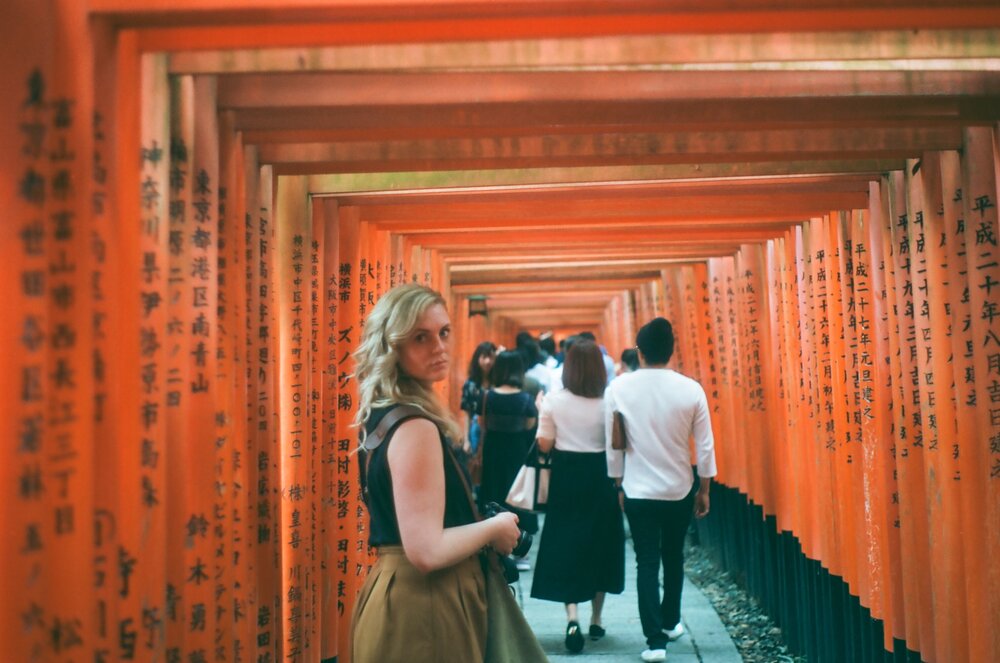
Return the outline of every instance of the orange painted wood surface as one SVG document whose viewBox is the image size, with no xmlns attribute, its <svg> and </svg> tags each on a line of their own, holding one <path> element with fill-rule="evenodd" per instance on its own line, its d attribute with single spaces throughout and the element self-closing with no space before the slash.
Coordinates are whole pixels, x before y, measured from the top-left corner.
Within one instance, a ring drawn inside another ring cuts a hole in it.
<svg viewBox="0 0 1000 663">
<path fill-rule="evenodd" d="M 48 263 L 43 211 L 45 207 L 44 186 L 49 174 L 45 135 L 52 121 L 45 109 L 44 83 L 52 76 L 52 48 L 37 49 L 35 61 L 13 59 L 18 51 L 39 43 L 50 43 L 53 29 L 42 8 L 18 1 L 8 8 L 23 28 L 0 46 L 6 59 L 13 64 L 2 72 L 4 88 L 11 92 L 3 97 L 2 158 L 2 200 L 8 216 L 3 240 L 2 276 L 14 295 L 2 320 L 4 367 L 11 379 L 5 381 L 2 404 L 4 439 L 11 441 L 0 470 L 4 484 L 0 521 L 9 534 L 0 545 L 0 561 L 3 565 L 2 592 L 11 599 L 3 603 L 0 630 L 0 647 L 23 660 L 52 654 L 43 623 L 54 614 L 45 603 L 46 573 L 51 560 L 45 558 L 45 546 L 56 544 L 42 540 L 42 523 L 50 520 L 52 505 L 46 505 L 41 492 L 43 423 L 46 410 L 46 393 L 42 384 L 49 302 L 42 278 Z"/>
<path fill-rule="evenodd" d="M 457 337 L 452 380 L 440 392 L 455 407 L 470 352 L 484 338 L 510 346 L 520 329 L 596 330 L 616 360 L 651 316 L 665 315 L 679 332 L 674 367 L 703 382 L 712 408 L 722 482 L 743 492 L 885 623 L 885 648 L 899 638 L 929 661 L 995 660 L 1000 654 L 1000 578 L 989 554 L 1000 546 L 1000 349 L 996 121 L 990 110 L 1000 88 L 991 70 L 867 71 L 799 76 L 798 72 L 683 71 L 489 72 L 480 115 L 468 110 L 476 73 L 414 70 L 410 89 L 381 73 L 172 74 L 166 49 L 357 44 L 620 34 L 655 28 L 673 32 L 765 29 L 776 15 L 792 18 L 790 30 L 899 25 L 896 5 L 855 6 L 845 15 L 758 5 L 758 12 L 600 14 L 594 6 L 565 22 L 565 3 L 543 3 L 535 17 L 453 2 L 445 14 L 386 21 L 299 24 L 307 9 L 270 26 L 277 3 L 226 3 L 213 15 L 197 15 L 192 4 L 124 3 L 14 0 L 4 28 L 3 198 L 9 221 L 0 249 L 10 300 L 2 325 L 8 381 L 0 411 L 10 442 L 0 457 L 6 496 L 0 509 L 2 590 L 0 649 L 19 660 L 349 661 L 349 614 L 373 558 L 358 490 L 352 359 L 367 313 L 391 285 L 415 280 L 441 290 L 451 306 Z M 499 182 L 512 170 L 559 166 L 545 185 L 399 189 L 387 178 L 378 190 L 318 191 L 295 172 L 424 171 L 449 181 L 449 169 L 479 167 Z M 558 180 L 574 169 L 691 162 L 711 164 L 798 162 L 807 173 L 727 178 L 692 171 L 674 182 L 612 182 L 586 187 Z M 997 10 L 971 2 L 959 8 L 914 7 L 907 26 L 989 24 Z M 862 88 L 914 104 L 909 114 L 850 99 L 819 108 L 808 87 L 829 96 Z M 718 113 L 675 129 L 650 115 L 706 109 L 681 82 L 718 104 Z M 754 118 L 777 106 L 771 95 L 817 121 L 796 129 L 791 111 L 769 125 Z M 314 118 L 339 104 L 345 114 L 294 134 L 296 118 Z M 627 91 L 632 105 L 616 129 L 601 120 Z M 486 294 L 491 316 L 468 318 L 469 294 Z M 753 111 L 740 115 L 720 107 L 736 98 Z M 820 169 L 857 157 L 839 174 Z M 522 95 L 533 104 L 507 116 Z M 326 21 L 348 9 L 325 7 Z"/>
<path fill-rule="evenodd" d="M 1000 374 L 1000 323 L 997 319 L 997 295 L 992 292 L 1000 276 L 1000 255 L 997 248 L 998 227 L 997 162 L 996 145 L 991 128 L 967 128 L 961 164 L 964 230 L 971 342 L 966 348 L 966 354 L 971 350 L 974 381 L 966 375 L 964 382 L 969 390 L 966 402 L 974 402 L 976 432 L 962 451 L 969 454 L 974 462 L 968 473 L 962 472 L 962 482 L 968 481 L 968 497 L 983 505 L 975 527 L 964 545 L 981 545 L 983 550 L 996 550 L 1000 539 L 999 506 L 1000 488 L 1000 399 L 997 387 Z M 1000 645 L 1000 636 L 990 622 L 1000 609 L 1000 597 L 997 590 L 1000 577 L 995 564 L 985 556 L 976 556 L 966 569 L 966 578 L 979 578 L 979 583 L 967 584 L 967 594 L 971 658 L 994 655 Z"/>
</svg>

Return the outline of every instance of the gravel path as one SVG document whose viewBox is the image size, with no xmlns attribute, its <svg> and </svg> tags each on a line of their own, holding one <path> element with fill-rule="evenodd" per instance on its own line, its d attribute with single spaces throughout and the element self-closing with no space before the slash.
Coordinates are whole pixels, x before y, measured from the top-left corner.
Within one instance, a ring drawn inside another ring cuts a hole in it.
<svg viewBox="0 0 1000 663">
<path fill-rule="evenodd" d="M 759 607 L 756 601 L 737 585 L 729 574 L 722 570 L 711 561 L 703 547 L 687 544 L 685 550 L 685 571 L 687 576 L 709 599 L 746 663 L 807 663 L 807 658 L 790 653 L 784 643 L 781 630 Z"/>
</svg>

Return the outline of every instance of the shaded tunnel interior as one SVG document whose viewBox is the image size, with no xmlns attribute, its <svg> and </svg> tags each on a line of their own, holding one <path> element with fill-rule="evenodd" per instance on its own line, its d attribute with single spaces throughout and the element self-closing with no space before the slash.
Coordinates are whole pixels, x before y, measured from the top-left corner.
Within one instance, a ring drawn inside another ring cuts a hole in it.
<svg viewBox="0 0 1000 663">
<path fill-rule="evenodd" d="M 671 367 L 699 380 L 710 397 L 719 466 L 716 508 L 702 537 L 726 566 L 737 570 L 810 660 L 1000 661 L 1000 365 L 1000 256 L 997 207 L 1000 149 L 1000 11 L 994 3 L 880 0 L 819 3 L 808 9 L 773 0 L 689 3 L 513 2 L 503 8 L 463 1 L 401 0 L 397 3 L 240 1 L 10 0 L 2 11 L 2 173 L 7 230 L 2 236 L 4 373 L 0 577 L 0 649 L 16 660 L 350 661 L 345 639 L 355 595 L 372 560 L 357 484 L 352 359 L 368 309 L 393 285 L 417 280 L 443 292 L 455 326 L 454 374 L 440 392 L 456 409 L 467 360 L 484 338 L 510 346 L 519 330 L 565 336 L 589 328 L 617 359 L 643 323 L 660 314 L 673 322 L 679 339 Z"/>
</svg>

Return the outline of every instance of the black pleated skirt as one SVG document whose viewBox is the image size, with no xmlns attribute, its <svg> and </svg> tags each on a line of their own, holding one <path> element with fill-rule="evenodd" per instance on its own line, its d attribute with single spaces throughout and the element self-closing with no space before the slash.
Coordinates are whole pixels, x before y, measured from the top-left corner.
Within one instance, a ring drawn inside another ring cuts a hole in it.
<svg viewBox="0 0 1000 663">
<path fill-rule="evenodd" d="M 556 450 L 553 454 L 549 496 L 531 590 L 531 597 L 567 603 L 578 603 L 591 600 L 596 592 L 621 593 L 624 588 L 624 534 L 622 514 L 612 480 L 607 477 L 606 457 L 604 452 L 589 453 L 567 452 Z"/>
<path fill-rule="evenodd" d="M 499 505 L 504 506 L 507 495 L 515 478 L 523 463 L 533 440 L 533 429 L 516 432 L 487 431 L 482 442 L 483 448 L 481 481 L 478 494 L 478 506 L 481 511 L 488 502 L 495 502 Z M 506 507 L 518 515 L 520 527 L 533 534 L 538 531 L 537 515 L 532 513 Z"/>
</svg>

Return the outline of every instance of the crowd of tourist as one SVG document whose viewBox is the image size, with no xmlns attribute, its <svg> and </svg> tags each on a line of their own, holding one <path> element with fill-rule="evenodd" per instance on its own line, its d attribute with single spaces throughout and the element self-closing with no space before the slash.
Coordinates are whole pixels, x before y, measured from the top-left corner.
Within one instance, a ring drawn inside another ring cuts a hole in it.
<svg viewBox="0 0 1000 663">
<path fill-rule="evenodd" d="M 665 661 L 667 642 L 683 635 L 680 607 L 683 572 L 682 540 L 692 518 L 709 513 L 709 484 L 716 471 L 707 399 L 701 385 L 667 367 L 674 349 L 673 329 L 668 321 L 658 317 L 639 329 L 634 347 L 625 350 L 617 363 L 589 330 L 556 342 L 551 335 L 518 334 L 513 350 L 483 340 L 471 356 L 461 398 L 461 424 L 435 396 L 431 385 L 448 377 L 451 357 L 450 320 L 442 297 L 426 287 L 410 284 L 392 290 L 372 309 L 356 359 L 361 401 L 357 422 L 362 431 L 363 484 L 371 520 L 370 543 L 378 550 L 378 561 L 359 595 L 352 626 L 352 652 L 356 662 L 396 660 L 397 646 L 405 646 L 407 661 L 500 660 L 483 589 L 489 575 L 482 550 L 510 555 L 526 535 L 538 533 L 538 515 L 505 504 L 512 484 L 533 445 L 550 460 L 551 478 L 530 592 L 533 597 L 565 604 L 566 617 L 565 648 L 574 653 L 607 634 L 601 617 L 606 595 L 624 591 L 625 539 L 624 516 L 628 521 L 637 563 L 638 611 L 647 646 L 638 656 L 644 661 Z M 591 603 L 588 628 L 580 625 L 579 603 Z M 531 568 L 524 553 L 512 560 L 519 571 Z M 693 463 L 688 439 L 695 440 Z"/>
</svg>

